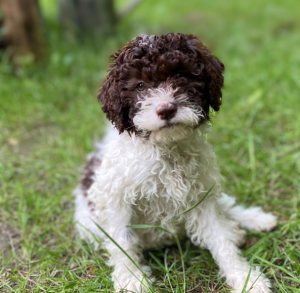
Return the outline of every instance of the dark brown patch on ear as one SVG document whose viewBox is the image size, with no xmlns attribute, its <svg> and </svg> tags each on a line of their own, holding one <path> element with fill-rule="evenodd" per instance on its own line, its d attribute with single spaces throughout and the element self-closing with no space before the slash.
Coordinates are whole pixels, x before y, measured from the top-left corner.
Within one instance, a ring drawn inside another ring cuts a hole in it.
<svg viewBox="0 0 300 293">
<path fill-rule="evenodd" d="M 207 61 L 207 63 L 205 67 L 205 72 L 207 75 L 207 91 L 209 99 L 209 103 L 212 108 L 216 111 L 218 111 L 222 103 L 222 88 L 224 84 L 224 78 L 223 73 L 225 69 L 224 65 L 214 56 L 210 55 Z"/>
<path fill-rule="evenodd" d="M 129 47 L 125 46 L 122 50 L 118 51 L 115 55 L 111 56 L 112 61 L 109 67 L 109 71 L 108 75 L 104 81 L 98 93 L 98 101 L 101 102 L 103 111 L 106 115 L 108 119 L 112 122 L 116 129 L 121 133 L 128 129 L 133 128 L 133 122 L 132 120 L 133 116 L 131 112 L 135 109 L 136 98 L 129 99 L 126 95 L 122 94 L 127 90 L 120 84 L 120 80 L 122 76 L 127 72 L 130 64 L 128 54 L 130 54 L 131 50 Z M 126 59 L 128 63 L 121 64 Z"/>
<path fill-rule="evenodd" d="M 210 50 L 201 43 L 198 38 L 192 35 L 188 35 L 189 39 L 188 43 L 190 50 L 188 54 L 192 60 L 193 58 L 196 64 L 198 63 L 200 73 L 198 78 L 205 82 L 205 87 L 204 94 L 207 101 L 205 110 L 208 116 L 209 112 L 209 105 L 216 111 L 218 111 L 221 105 L 222 101 L 222 89 L 224 82 L 224 77 L 223 75 L 225 68 L 222 62 L 219 61 L 217 57 L 211 54 Z"/>
</svg>

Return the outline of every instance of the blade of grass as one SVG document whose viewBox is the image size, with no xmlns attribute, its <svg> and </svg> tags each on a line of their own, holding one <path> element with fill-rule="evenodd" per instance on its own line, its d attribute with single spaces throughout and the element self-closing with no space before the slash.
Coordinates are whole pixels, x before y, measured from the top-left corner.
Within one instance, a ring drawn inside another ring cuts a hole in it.
<svg viewBox="0 0 300 293">
<path fill-rule="evenodd" d="M 251 272 L 251 269 L 253 268 L 250 267 L 249 273 L 248 273 L 246 281 L 244 285 L 241 293 L 245 293 L 246 291 L 245 292 L 248 283 L 249 281 L 250 276 Z"/>
<path fill-rule="evenodd" d="M 269 265 L 270 266 L 275 267 L 279 269 L 285 273 L 290 276 L 293 281 L 300 284 L 300 281 L 292 275 L 293 274 L 284 268 L 280 266 L 278 266 L 258 256 L 256 256 L 256 258 L 265 263 Z"/>
<path fill-rule="evenodd" d="M 177 244 L 179 251 L 181 259 L 182 266 L 183 272 L 183 292 L 185 292 L 186 288 L 185 272 L 185 268 L 184 263 L 183 254 L 179 239 L 178 238 L 176 232 L 175 233 L 171 233 L 171 232 L 159 226 L 155 226 L 151 225 L 142 224 L 140 225 L 129 225 L 125 227 L 132 228 L 140 228 L 138 229 L 152 228 L 163 231 L 167 233 L 172 234 Z M 194 207 L 201 203 L 204 199 L 209 193 L 211 189 L 212 189 L 214 185 L 211 188 L 202 199 L 201 202 L 200 202 L 194 206 Z M 175 229 L 175 225 L 173 222 L 174 231 L 176 231 Z M 190 211 L 192 209 L 191 207 Z"/>
<path fill-rule="evenodd" d="M 141 282 L 141 286 L 145 285 L 143 284 L 143 280 L 145 280 L 147 283 L 149 287 L 145 287 L 148 289 L 152 292 L 154 292 L 152 285 L 148 279 L 146 274 L 143 275 L 142 280 L 139 280 L 137 276 L 131 271 L 133 270 L 130 270 L 127 266 L 127 268 L 132 275 L 138 280 Z"/>
<path fill-rule="evenodd" d="M 170 280 L 169 273 L 169 269 L 167 263 L 167 255 L 169 251 L 169 249 L 166 249 L 165 251 L 164 258 L 164 262 L 166 273 L 170 287 L 173 293 L 174 293 L 174 291 Z"/>
<path fill-rule="evenodd" d="M 94 222 L 97 227 L 115 244 L 128 258 L 138 269 L 139 270 L 141 271 L 143 275 L 143 279 L 145 279 L 147 283 L 152 288 L 150 280 L 148 279 L 147 274 L 143 272 L 143 271 L 129 255 L 112 237 L 101 227 L 96 223 Z M 142 283 L 142 280 L 140 280 L 133 274 L 138 280 Z"/>
<path fill-rule="evenodd" d="M 159 226 L 149 225 L 144 224 L 141 224 L 137 225 L 129 225 L 125 226 L 128 228 L 139 229 L 143 229 L 152 228 L 163 231 L 167 233 L 172 234 L 171 232 Z"/>
<path fill-rule="evenodd" d="M 3 281 L 0 282 L 4 283 L 2 284 L 12 290 L 11 292 L 15 292 L 15 290 L 5 282 Z"/>
<path fill-rule="evenodd" d="M 149 250 L 149 254 L 154 260 L 165 272 L 166 273 L 168 274 L 169 273 L 162 264 L 156 257 L 157 256 L 154 256 Z M 172 277 L 173 276 L 169 274 L 170 278 L 172 279 L 175 284 L 176 282 L 176 280 Z"/>
<path fill-rule="evenodd" d="M 209 194 L 213 187 L 214 187 L 215 183 L 212 185 L 212 186 L 201 199 L 200 201 L 187 210 L 180 214 L 181 215 L 185 214 L 197 207 L 198 205 L 202 203 Z"/>
<path fill-rule="evenodd" d="M 175 238 L 179 251 L 181 259 L 182 264 L 183 276 L 183 293 L 185 293 L 186 288 L 185 271 L 185 267 L 184 262 L 182 249 L 176 232 L 174 232 L 173 235 L 174 239 Z M 175 225 L 173 222 L 174 231 L 176 231 L 175 229 Z"/>
<path fill-rule="evenodd" d="M 101 227 L 96 223 L 94 222 L 95 224 L 106 236 L 107 237 L 122 251 L 135 266 L 144 274 L 145 274 L 141 269 L 136 263 L 129 255 L 115 240 Z"/>
</svg>

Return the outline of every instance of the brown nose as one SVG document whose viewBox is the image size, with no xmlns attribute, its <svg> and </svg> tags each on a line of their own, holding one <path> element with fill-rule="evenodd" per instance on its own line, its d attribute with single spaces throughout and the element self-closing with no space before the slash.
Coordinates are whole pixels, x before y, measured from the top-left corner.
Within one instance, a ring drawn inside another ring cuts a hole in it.
<svg viewBox="0 0 300 293">
<path fill-rule="evenodd" d="M 160 119 L 164 120 L 168 120 L 173 118 L 175 115 L 177 111 L 177 106 L 172 103 L 168 102 L 164 103 L 161 103 L 157 105 L 156 109 L 156 113 Z"/>
</svg>

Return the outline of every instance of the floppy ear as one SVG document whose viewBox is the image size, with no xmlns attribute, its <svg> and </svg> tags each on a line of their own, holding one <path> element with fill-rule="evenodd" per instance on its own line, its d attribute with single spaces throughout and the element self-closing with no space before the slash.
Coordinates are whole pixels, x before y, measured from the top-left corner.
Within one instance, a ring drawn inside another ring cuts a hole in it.
<svg viewBox="0 0 300 293">
<path fill-rule="evenodd" d="M 225 68 L 222 62 L 221 62 L 214 56 L 209 53 L 209 55 L 204 56 L 205 65 L 204 70 L 204 74 L 206 86 L 206 93 L 209 100 L 209 105 L 216 111 L 218 111 L 221 105 L 222 101 L 222 89 L 224 82 L 224 78 L 223 73 Z"/>
<path fill-rule="evenodd" d="M 222 88 L 224 83 L 224 79 L 223 75 L 225 67 L 224 67 L 223 63 L 218 60 L 218 58 L 211 54 L 210 50 L 201 43 L 197 37 L 191 35 L 187 35 L 188 39 L 189 38 L 187 43 L 190 51 L 189 53 L 191 58 L 195 59 L 199 69 L 200 73 L 199 77 L 205 84 L 205 95 L 207 99 L 208 105 L 218 112 L 222 102 Z"/>
<path fill-rule="evenodd" d="M 124 107 L 120 97 L 120 93 L 118 83 L 116 80 L 116 75 L 115 71 L 112 67 L 98 92 L 98 96 L 97 97 L 99 102 L 101 102 L 103 111 L 107 117 L 114 125 L 118 130 L 121 134 L 125 129 L 126 117 L 123 116 L 127 113 L 123 108 Z"/>
<path fill-rule="evenodd" d="M 130 134 L 135 131 L 134 125 L 132 120 L 133 114 L 135 110 L 135 105 L 136 101 L 128 94 L 127 89 L 122 86 L 121 76 L 125 76 L 128 72 L 128 66 L 122 66 L 132 57 L 131 55 L 135 52 L 131 51 L 134 44 L 131 40 L 120 50 L 111 56 L 111 61 L 109 67 L 109 71 L 107 76 L 103 83 L 98 92 L 98 100 L 102 105 L 102 109 L 108 118 L 119 132 L 120 134 L 126 130 Z"/>
</svg>

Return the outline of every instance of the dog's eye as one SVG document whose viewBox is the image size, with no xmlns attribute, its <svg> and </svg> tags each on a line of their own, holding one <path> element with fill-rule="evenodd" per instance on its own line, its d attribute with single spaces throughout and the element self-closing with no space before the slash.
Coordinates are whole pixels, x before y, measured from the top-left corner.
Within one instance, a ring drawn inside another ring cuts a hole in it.
<svg viewBox="0 0 300 293">
<path fill-rule="evenodd" d="M 145 86 L 143 82 L 139 83 L 137 86 L 137 88 L 139 91 L 143 91 L 145 88 Z"/>
<path fill-rule="evenodd" d="M 174 76 L 176 76 L 176 78 L 180 78 L 184 76 L 184 74 L 182 73 L 178 73 Z"/>
</svg>

